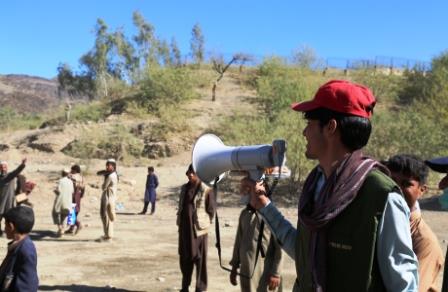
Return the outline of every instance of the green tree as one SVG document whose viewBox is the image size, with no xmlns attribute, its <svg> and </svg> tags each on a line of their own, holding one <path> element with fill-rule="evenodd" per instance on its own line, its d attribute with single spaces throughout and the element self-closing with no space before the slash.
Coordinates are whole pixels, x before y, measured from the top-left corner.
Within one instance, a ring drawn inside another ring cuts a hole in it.
<svg viewBox="0 0 448 292">
<path fill-rule="evenodd" d="M 131 79 L 131 77 L 135 72 L 138 68 L 139 63 L 138 59 L 135 55 L 135 49 L 130 41 L 129 41 L 120 29 L 111 35 L 111 40 L 115 48 L 117 57 L 114 64 L 114 71 L 117 71 L 113 75 L 122 79 Z"/>
<path fill-rule="evenodd" d="M 103 96 L 108 96 L 108 81 L 116 73 L 113 69 L 110 54 L 113 48 L 113 39 L 107 31 L 108 29 L 107 25 L 102 19 L 98 19 L 95 28 L 95 43 L 93 48 L 87 53 L 80 58 L 80 63 L 87 68 L 87 75 L 92 76 L 96 83 L 96 90 L 99 90 Z"/>
<path fill-rule="evenodd" d="M 58 96 L 61 97 L 63 91 L 67 92 L 69 96 L 76 98 L 81 98 L 86 95 L 90 100 L 94 99 L 96 92 L 96 87 L 95 82 L 91 75 L 87 73 L 83 74 L 78 74 L 74 73 L 68 64 L 59 64 L 57 69 L 58 73 L 57 77 L 58 81 Z"/>
<path fill-rule="evenodd" d="M 204 53 L 205 47 L 204 42 L 205 44 L 204 37 L 202 31 L 202 30 L 199 24 L 195 24 L 192 29 L 191 38 L 190 42 L 191 54 L 193 58 L 195 64 L 199 66 L 203 63 L 204 59 Z"/>
<path fill-rule="evenodd" d="M 138 28 L 138 33 L 133 39 L 137 45 L 138 49 L 138 57 L 141 65 L 149 66 L 150 64 L 158 62 L 157 61 L 158 41 L 155 35 L 155 30 L 154 26 L 145 20 L 142 15 L 138 12 L 133 12 L 133 24 Z"/>
<path fill-rule="evenodd" d="M 175 38 L 173 37 L 171 40 L 170 46 L 171 56 L 171 64 L 177 67 L 178 66 L 182 65 L 181 52 L 178 46 Z"/>
<path fill-rule="evenodd" d="M 159 40 L 158 45 L 158 57 L 162 63 L 166 66 L 171 66 L 171 59 L 170 46 L 169 46 L 167 41 L 165 40 Z"/>
</svg>

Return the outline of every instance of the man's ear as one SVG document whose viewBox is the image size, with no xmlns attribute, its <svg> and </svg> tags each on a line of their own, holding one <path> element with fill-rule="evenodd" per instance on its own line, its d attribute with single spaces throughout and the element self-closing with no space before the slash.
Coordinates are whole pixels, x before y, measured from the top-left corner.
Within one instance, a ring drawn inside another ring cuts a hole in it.
<svg viewBox="0 0 448 292">
<path fill-rule="evenodd" d="M 12 222 L 8 222 L 5 224 L 8 224 L 9 228 L 12 232 L 15 232 L 15 227 L 13 223 Z"/>
<path fill-rule="evenodd" d="M 337 121 L 334 119 L 330 119 L 326 126 L 327 129 L 330 134 L 334 134 L 336 132 L 338 125 Z"/>
<path fill-rule="evenodd" d="M 428 189 L 428 186 L 426 184 L 422 184 L 421 186 L 420 184 L 420 190 L 422 195 L 426 193 Z"/>
</svg>

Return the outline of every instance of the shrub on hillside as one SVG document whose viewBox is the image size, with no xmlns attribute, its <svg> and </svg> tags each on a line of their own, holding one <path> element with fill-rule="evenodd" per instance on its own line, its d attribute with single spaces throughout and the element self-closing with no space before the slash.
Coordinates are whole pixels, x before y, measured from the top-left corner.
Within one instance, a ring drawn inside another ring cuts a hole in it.
<svg viewBox="0 0 448 292">
<path fill-rule="evenodd" d="M 448 118 L 448 51 L 441 54 L 432 60 L 430 71 L 426 72 L 417 68 L 411 71 L 406 72 L 405 77 L 406 81 L 400 93 L 400 100 L 402 104 L 411 105 L 415 104 L 421 108 L 420 113 L 444 123 Z"/>
<path fill-rule="evenodd" d="M 113 157 L 118 160 L 127 160 L 140 157 L 143 147 L 143 142 L 128 131 L 126 127 L 122 125 L 116 125 L 111 128 L 95 130 L 89 132 L 85 132 L 83 136 L 66 146 L 62 151 L 64 153 L 73 157 L 84 159 L 93 159 L 91 158 L 105 159 Z"/>
<path fill-rule="evenodd" d="M 287 65 L 286 61 L 282 59 L 274 57 L 266 60 L 260 65 L 256 80 L 256 85 L 257 93 L 264 108 L 266 114 L 271 118 L 277 114 L 278 112 L 290 107 L 291 103 L 311 98 L 319 85 L 323 83 L 322 78 L 311 71 L 305 68 Z"/>
<path fill-rule="evenodd" d="M 141 104 L 147 107 L 148 111 L 157 111 L 161 104 L 174 104 L 179 102 L 197 97 L 197 94 L 194 89 L 197 83 L 191 70 L 186 68 L 176 68 L 152 66 L 153 67 L 148 68 L 141 80 L 138 84 L 139 90 L 137 97 Z"/>
<path fill-rule="evenodd" d="M 7 106 L 0 108 L 0 124 L 1 126 L 0 131 L 7 131 L 21 129 L 33 129 L 38 128 L 41 124 L 43 119 L 41 115 L 29 113 L 23 114 L 25 113 L 20 113 L 16 112 L 13 108 Z"/>
<path fill-rule="evenodd" d="M 420 113 L 422 108 L 416 107 L 411 107 L 400 110 L 400 112 L 386 111 L 380 112 L 375 114 L 372 121 L 373 129 L 372 135 L 366 150 L 367 153 L 378 159 L 386 159 L 393 155 L 401 153 L 414 154 L 426 159 L 433 157 L 448 155 L 448 138 L 446 134 L 446 129 L 448 126 L 448 122 L 441 123 L 432 117 Z"/>
<path fill-rule="evenodd" d="M 72 107 L 70 118 L 70 121 L 74 121 L 85 122 L 90 121 L 97 122 L 104 119 L 110 112 L 110 108 L 102 102 L 91 102 L 87 103 L 77 104 Z"/>
<path fill-rule="evenodd" d="M 398 94 L 403 84 L 403 77 L 396 75 L 388 75 L 381 73 L 377 72 L 373 69 L 363 69 L 352 72 L 353 81 L 369 87 L 372 91 L 378 102 L 384 104 L 392 104 L 396 102 L 398 98 Z"/>
</svg>

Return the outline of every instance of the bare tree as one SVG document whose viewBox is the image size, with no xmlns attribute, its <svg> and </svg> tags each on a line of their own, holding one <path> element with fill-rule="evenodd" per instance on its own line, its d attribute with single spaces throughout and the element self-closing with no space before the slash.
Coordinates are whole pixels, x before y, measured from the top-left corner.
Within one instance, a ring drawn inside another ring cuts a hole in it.
<svg viewBox="0 0 448 292">
<path fill-rule="evenodd" d="M 317 62 L 318 58 L 316 53 L 314 49 L 306 45 L 301 45 L 300 47 L 296 49 L 293 53 L 292 58 L 293 63 L 300 67 L 305 68 L 311 69 L 313 65 Z"/>
<path fill-rule="evenodd" d="M 253 62 L 255 58 L 252 55 L 244 53 L 239 53 L 235 55 L 239 64 L 239 72 L 242 73 L 244 65 L 249 62 Z"/>
<path fill-rule="evenodd" d="M 216 91 L 219 81 L 223 78 L 224 74 L 231 65 L 236 62 L 241 60 L 242 56 L 241 54 L 235 54 L 229 62 L 225 63 L 224 58 L 223 56 L 219 56 L 213 57 L 211 59 L 213 67 L 213 68 L 218 74 L 218 78 L 214 81 L 212 89 L 212 101 L 216 101 Z"/>
</svg>

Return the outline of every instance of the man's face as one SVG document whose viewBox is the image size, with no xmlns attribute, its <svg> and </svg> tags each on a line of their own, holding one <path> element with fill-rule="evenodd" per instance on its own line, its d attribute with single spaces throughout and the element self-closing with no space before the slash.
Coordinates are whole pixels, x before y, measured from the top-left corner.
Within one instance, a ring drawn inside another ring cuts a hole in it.
<svg viewBox="0 0 448 292">
<path fill-rule="evenodd" d="M 392 179 L 395 181 L 402 191 L 406 201 L 408 205 L 411 210 L 415 205 L 416 201 L 423 195 L 427 188 L 426 184 L 420 184 L 420 182 L 415 179 L 402 174 L 403 173 L 393 172 L 391 174 Z"/>
<path fill-rule="evenodd" d="M 7 173 L 8 169 L 8 168 L 7 164 L 0 164 L 0 172 L 3 173 Z"/>
<path fill-rule="evenodd" d="M 113 172 L 115 170 L 113 164 L 111 163 L 106 163 L 106 171 L 111 172 Z"/>
<path fill-rule="evenodd" d="M 197 175 L 193 172 L 190 171 L 186 173 L 187 176 L 190 183 L 195 184 L 199 181 L 199 179 Z"/>
<path fill-rule="evenodd" d="M 303 134 L 307 142 L 305 156 L 309 159 L 318 159 L 322 154 L 325 151 L 327 143 L 325 137 L 324 137 L 322 128 L 321 128 L 318 120 L 307 120 L 307 126 L 303 129 Z"/>
</svg>

